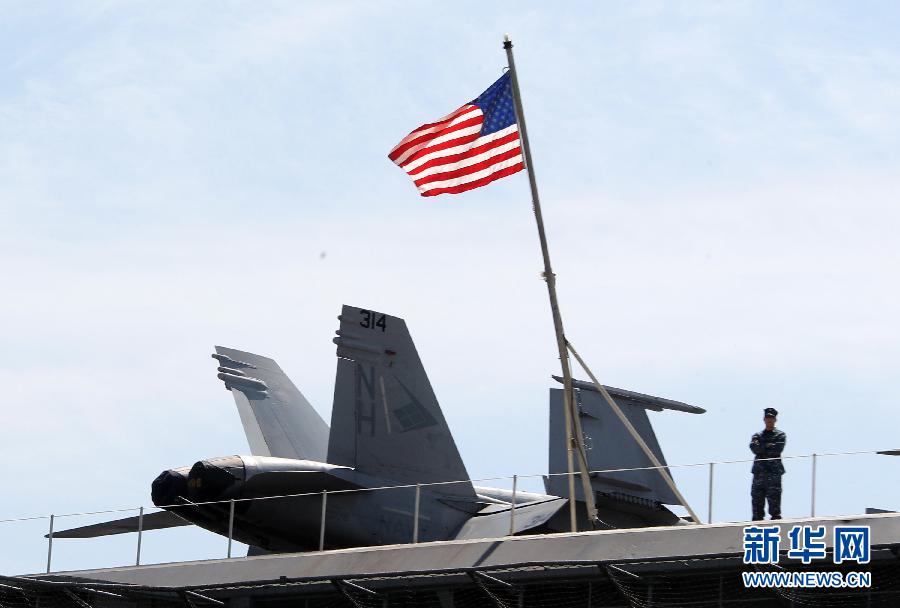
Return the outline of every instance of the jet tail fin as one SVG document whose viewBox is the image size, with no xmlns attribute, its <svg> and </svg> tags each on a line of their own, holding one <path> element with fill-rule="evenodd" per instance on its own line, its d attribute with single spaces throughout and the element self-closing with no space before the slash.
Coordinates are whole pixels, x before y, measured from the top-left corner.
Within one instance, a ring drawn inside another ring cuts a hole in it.
<svg viewBox="0 0 900 608">
<path fill-rule="evenodd" d="M 340 328 L 335 339 L 338 359 L 328 456 L 329 463 L 354 467 L 357 471 L 406 483 L 464 482 L 443 485 L 434 489 L 442 493 L 475 499 L 475 492 L 417 352 L 404 320 L 370 310 L 345 305 L 339 318 Z"/>
<path fill-rule="evenodd" d="M 681 503 L 655 469 L 621 471 L 613 469 L 635 469 L 654 466 L 649 459 L 602 397 L 589 382 L 573 381 L 585 445 L 593 490 L 598 494 L 631 499 L 646 500 L 648 505 L 656 503 L 675 504 Z M 662 465 L 667 464 L 647 414 L 647 409 L 659 411 L 666 409 L 702 414 L 704 409 L 679 402 L 607 386 L 609 393 Z M 568 497 L 568 486 L 565 474 L 567 468 L 566 461 L 565 430 L 562 389 L 550 389 L 550 424 L 548 493 Z M 576 486 L 576 498 L 583 500 L 581 485 Z"/>
<path fill-rule="evenodd" d="M 319 461 L 325 461 L 328 437 L 328 426 L 273 359 L 244 351 L 216 346 L 216 353 L 211 356 L 219 361 L 218 377 L 232 393 L 253 455 Z"/>
</svg>

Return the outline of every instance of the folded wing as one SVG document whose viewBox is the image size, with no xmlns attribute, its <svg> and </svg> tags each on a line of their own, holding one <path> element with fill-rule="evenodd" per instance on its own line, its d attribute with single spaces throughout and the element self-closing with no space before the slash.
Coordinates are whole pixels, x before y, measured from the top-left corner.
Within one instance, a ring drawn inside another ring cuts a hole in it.
<svg viewBox="0 0 900 608">
<path fill-rule="evenodd" d="M 273 359 L 244 351 L 216 346 L 216 353 L 211 356 L 219 361 L 218 377 L 232 393 L 253 455 L 317 461 L 324 461 L 326 457 L 329 427 Z"/>
</svg>

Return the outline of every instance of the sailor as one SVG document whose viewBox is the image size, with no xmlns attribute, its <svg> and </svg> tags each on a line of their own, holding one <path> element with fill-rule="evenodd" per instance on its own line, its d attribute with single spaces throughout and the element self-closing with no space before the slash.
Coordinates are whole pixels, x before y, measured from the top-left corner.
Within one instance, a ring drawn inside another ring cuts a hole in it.
<svg viewBox="0 0 900 608">
<path fill-rule="evenodd" d="M 785 471 L 780 456 L 785 446 L 787 434 L 775 427 L 778 411 L 772 407 L 764 408 L 764 417 L 765 429 L 753 435 L 749 446 L 755 457 L 752 469 L 753 479 L 751 487 L 752 520 L 764 520 L 764 503 L 768 500 L 768 512 L 772 520 L 781 519 L 781 503 L 782 487 L 781 478 Z"/>
</svg>

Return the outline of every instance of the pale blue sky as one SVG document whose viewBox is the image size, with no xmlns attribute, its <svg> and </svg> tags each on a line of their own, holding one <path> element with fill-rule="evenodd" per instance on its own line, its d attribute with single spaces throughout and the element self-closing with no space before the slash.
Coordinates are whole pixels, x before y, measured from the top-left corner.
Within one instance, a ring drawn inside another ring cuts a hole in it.
<svg viewBox="0 0 900 608">
<path fill-rule="evenodd" d="M 150 481 L 161 469 L 248 450 L 229 394 L 215 381 L 212 346 L 221 344 L 272 355 L 328 420 L 333 385 L 335 316 L 344 302 L 405 316 L 472 477 L 546 471 L 546 392 L 557 363 L 526 177 L 518 175 L 459 197 L 422 198 L 385 154 L 408 131 L 480 94 L 503 70 L 502 33 L 512 33 L 567 334 L 606 383 L 702 405 L 707 415 L 654 414 L 652 418 L 670 463 L 742 458 L 765 405 L 779 408 L 791 454 L 896 447 L 900 302 L 897 192 L 900 188 L 900 13 L 894 3 L 758 2 L 505 4 L 400 2 L 282 3 L 0 2 L 0 329 L 0 377 L 7 420 L 0 433 L 7 474 L 0 517 L 148 504 Z M 820 512 L 860 512 L 867 506 L 900 509 L 896 460 L 878 457 L 820 480 Z M 147 546 L 157 560 L 219 554 L 223 543 L 200 535 L 187 542 L 174 531 Z M 738 464 L 718 481 L 721 518 L 746 517 L 749 474 Z M 61 566 L 128 561 L 132 541 L 108 545 L 67 545 Z M 42 531 L 10 532 L 0 524 L 0 535 L 35 543 L 34 555 L 0 551 L 0 573 L 40 569 Z M 808 508 L 808 464 L 789 464 L 785 506 L 799 516 Z M 706 480 L 696 472 L 675 474 L 695 508 L 705 515 Z"/>
</svg>

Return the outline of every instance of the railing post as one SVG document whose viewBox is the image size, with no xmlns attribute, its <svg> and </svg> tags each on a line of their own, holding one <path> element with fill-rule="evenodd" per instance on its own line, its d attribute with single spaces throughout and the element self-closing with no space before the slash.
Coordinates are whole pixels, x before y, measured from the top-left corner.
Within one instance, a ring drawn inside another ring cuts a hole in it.
<svg viewBox="0 0 900 608">
<path fill-rule="evenodd" d="M 47 563 L 46 572 L 50 573 L 51 569 L 52 547 L 53 536 L 54 520 L 54 515 L 51 513 L 50 518 L 48 540 L 48 548 Z"/>
<path fill-rule="evenodd" d="M 235 503 L 234 499 L 230 499 L 229 504 L 228 538 L 227 555 L 228 558 L 231 558 L 232 554 L 233 530 L 235 507 Z"/>
<path fill-rule="evenodd" d="M 413 525 L 413 536 L 412 543 L 418 543 L 419 529 L 420 496 L 421 492 L 421 485 L 416 483 L 415 492 L 414 514 Z"/>
<path fill-rule="evenodd" d="M 713 506 L 713 501 L 714 467 L 715 463 L 710 461 L 709 466 L 708 498 L 708 523 L 711 524 L 712 522 Z"/>
<path fill-rule="evenodd" d="M 144 508 L 142 505 L 139 510 L 138 522 L 137 539 L 136 560 L 135 565 L 140 566 L 141 546 L 142 539 L 143 523 Z"/>
<path fill-rule="evenodd" d="M 811 482 L 811 517 L 815 517 L 816 497 L 816 488 L 817 466 L 817 453 L 812 453 Z"/>
<path fill-rule="evenodd" d="M 323 551 L 324 549 L 325 532 L 326 524 L 327 498 L 327 491 L 323 491 L 322 494 L 321 513 L 320 524 L 319 551 Z"/>
<path fill-rule="evenodd" d="M 510 514 L 510 519 L 509 536 L 513 536 L 515 531 L 514 524 L 515 513 L 516 503 L 517 481 L 517 475 L 513 475 L 512 494 L 512 498 Z"/>
</svg>

